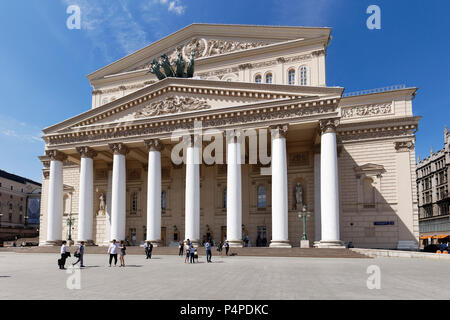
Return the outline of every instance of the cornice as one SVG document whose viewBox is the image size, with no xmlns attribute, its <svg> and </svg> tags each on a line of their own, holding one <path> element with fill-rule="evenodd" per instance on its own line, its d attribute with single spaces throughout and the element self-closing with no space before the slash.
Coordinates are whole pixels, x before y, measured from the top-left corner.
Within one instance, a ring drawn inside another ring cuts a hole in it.
<svg viewBox="0 0 450 320">
<path fill-rule="evenodd" d="M 354 142 L 374 139 L 389 138 L 404 138 L 415 139 L 415 133 L 417 130 L 420 117 L 403 117 L 401 118 L 371 121 L 350 124 L 350 123 L 341 124 L 337 129 L 337 133 L 340 141 L 345 142 L 353 141 Z"/>
<path fill-rule="evenodd" d="M 336 87 L 318 87 L 300 86 L 269 84 L 260 84 L 241 82 L 231 82 L 194 79 L 166 78 L 128 95 L 94 109 L 89 110 L 55 125 L 48 127 L 43 130 L 44 134 L 48 134 L 71 126 L 93 124 L 95 121 L 104 119 L 110 115 L 123 111 L 131 107 L 148 100 L 169 92 L 190 93 L 206 95 L 226 96 L 231 97 L 252 97 L 254 94 L 261 95 L 261 99 L 265 99 L 289 98 L 312 94 L 330 94 L 341 95 L 344 88 Z"/>
<path fill-rule="evenodd" d="M 247 126 L 262 125 L 274 125 L 280 123 L 285 123 L 306 120 L 335 117 L 337 116 L 337 110 L 338 98 L 332 99 L 324 98 L 312 101 L 305 99 L 274 101 L 258 106 L 245 106 L 247 109 L 231 110 L 227 109 L 223 110 L 215 110 L 209 114 L 201 115 L 195 114 L 188 117 L 182 115 L 177 119 L 145 119 L 134 123 L 126 122 L 120 126 L 96 128 L 88 128 L 83 131 L 51 135 L 47 137 L 47 145 L 54 147 L 58 145 L 81 144 L 92 143 L 104 141 L 124 141 L 124 139 L 134 140 L 142 140 L 150 138 L 170 138 L 171 133 L 178 129 L 193 129 L 195 120 L 202 121 L 202 129 L 215 128 L 223 129 Z"/>
</svg>

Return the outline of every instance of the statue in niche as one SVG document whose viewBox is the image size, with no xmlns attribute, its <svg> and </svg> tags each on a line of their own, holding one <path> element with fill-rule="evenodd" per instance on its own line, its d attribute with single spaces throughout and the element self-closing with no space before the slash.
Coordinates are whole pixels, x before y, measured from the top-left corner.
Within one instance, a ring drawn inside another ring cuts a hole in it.
<svg viewBox="0 0 450 320">
<path fill-rule="evenodd" d="M 106 204 L 105 203 L 105 197 L 103 193 L 101 193 L 99 199 L 100 203 L 99 201 L 99 213 L 102 213 L 100 214 L 105 215 Z"/>
<path fill-rule="evenodd" d="M 302 187 L 300 183 L 297 183 L 296 187 L 295 188 L 296 205 L 297 209 L 302 208 L 303 206 L 303 191 Z"/>
</svg>

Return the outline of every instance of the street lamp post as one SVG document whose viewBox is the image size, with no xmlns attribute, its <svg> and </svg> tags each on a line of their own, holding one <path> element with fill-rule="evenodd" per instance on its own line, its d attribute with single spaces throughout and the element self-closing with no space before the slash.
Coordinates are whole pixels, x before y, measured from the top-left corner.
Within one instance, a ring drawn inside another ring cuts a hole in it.
<svg viewBox="0 0 450 320">
<path fill-rule="evenodd" d="M 67 219 L 67 224 L 69 228 L 68 241 L 72 241 L 71 234 L 72 226 L 74 218 L 73 220 L 71 213 L 69 213 L 69 217 Z"/>
<path fill-rule="evenodd" d="M 307 206 L 305 205 L 303 205 L 302 212 L 299 212 L 298 215 L 300 219 L 302 219 L 303 228 L 303 232 L 301 242 L 301 247 L 307 246 L 308 248 L 309 246 L 309 242 L 307 238 L 306 227 L 306 222 L 310 216 L 310 212 L 308 211 L 307 210 Z M 306 241 L 308 242 L 306 245 Z"/>
</svg>

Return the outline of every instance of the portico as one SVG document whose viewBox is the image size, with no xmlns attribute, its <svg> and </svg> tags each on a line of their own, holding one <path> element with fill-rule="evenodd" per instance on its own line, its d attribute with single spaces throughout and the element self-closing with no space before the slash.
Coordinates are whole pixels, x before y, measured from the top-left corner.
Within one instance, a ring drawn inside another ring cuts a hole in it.
<svg viewBox="0 0 450 320">
<path fill-rule="evenodd" d="M 414 208 L 405 195 L 386 193 L 394 179 L 410 181 L 411 177 L 391 165 L 413 158 L 413 147 L 399 157 L 394 147 L 399 143 L 412 145 L 419 118 L 413 117 L 410 106 L 414 88 L 343 98 L 344 88 L 325 86 L 325 54 L 330 30 L 326 28 L 227 26 L 227 33 L 234 38 L 218 40 L 211 36 L 226 27 L 218 25 L 192 25 L 167 38 L 87 76 L 94 89 L 91 110 L 44 129 L 45 155 L 40 157 L 43 164 L 43 183 L 41 244 L 54 245 L 67 237 L 66 219 L 69 213 L 75 218 L 72 233 L 76 240 L 103 246 L 114 238 L 138 245 L 147 240 L 158 246 L 169 246 L 188 239 L 198 246 L 208 239 L 217 243 L 226 239 L 231 246 L 240 247 L 248 237 L 251 245 L 279 248 L 299 246 L 303 227 L 298 215 L 304 204 L 312 216 L 307 225 L 307 234 L 317 247 L 342 247 L 342 240 L 360 242 L 362 246 L 395 247 L 398 241 L 415 241 L 415 223 L 402 208 Z M 165 52 L 172 62 L 184 55 L 196 58 L 194 78 L 158 78 L 146 72 L 150 65 L 156 69 L 153 59 Z M 375 230 L 374 223 L 381 218 L 396 221 L 390 230 Z M 378 168 L 376 179 L 362 169 L 368 166 Z"/>
</svg>

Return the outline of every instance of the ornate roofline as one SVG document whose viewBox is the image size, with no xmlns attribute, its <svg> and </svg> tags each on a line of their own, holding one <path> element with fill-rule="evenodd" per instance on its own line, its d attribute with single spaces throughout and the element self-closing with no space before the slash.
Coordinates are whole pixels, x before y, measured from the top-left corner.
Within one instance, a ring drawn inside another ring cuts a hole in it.
<svg viewBox="0 0 450 320">
<path fill-rule="evenodd" d="M 101 78 L 107 74 L 112 74 L 125 69 L 146 59 L 150 56 L 157 56 L 187 40 L 191 37 L 199 37 L 203 36 L 237 38 L 249 38 L 265 40 L 280 41 L 295 40 L 293 39 L 304 38 L 310 39 L 320 37 L 326 39 L 325 44 L 326 47 L 332 29 L 324 27 L 299 27 L 248 25 L 202 24 L 195 23 L 183 28 L 147 46 L 87 75 L 89 81 L 96 79 Z M 267 39 L 269 32 L 271 38 Z"/>
</svg>

